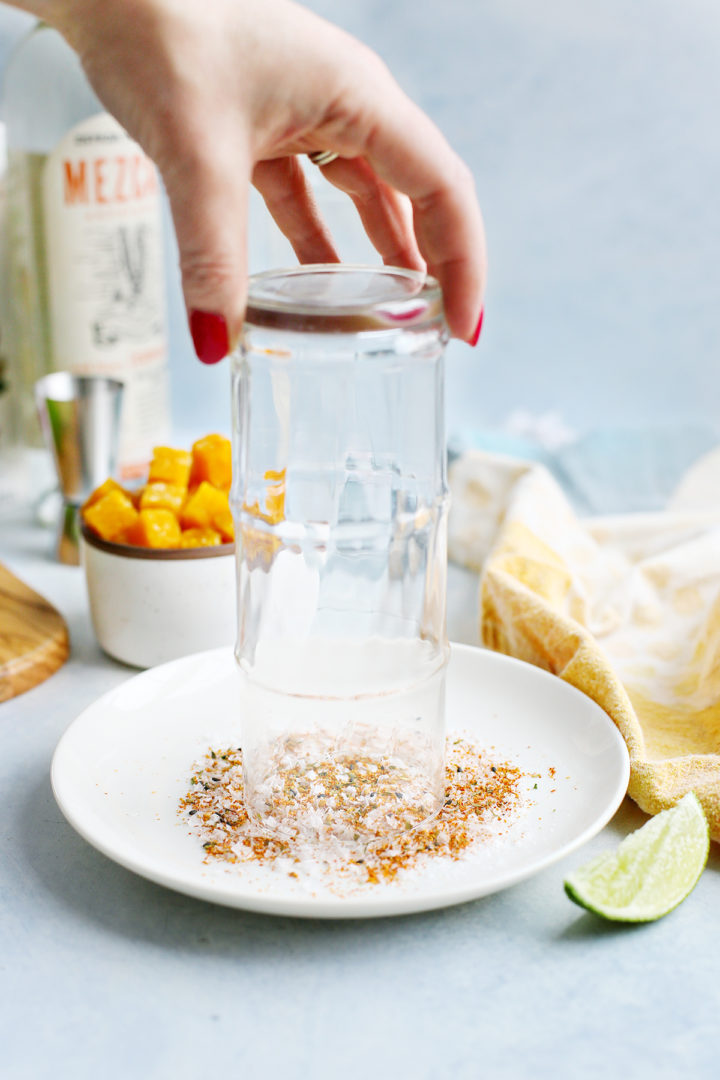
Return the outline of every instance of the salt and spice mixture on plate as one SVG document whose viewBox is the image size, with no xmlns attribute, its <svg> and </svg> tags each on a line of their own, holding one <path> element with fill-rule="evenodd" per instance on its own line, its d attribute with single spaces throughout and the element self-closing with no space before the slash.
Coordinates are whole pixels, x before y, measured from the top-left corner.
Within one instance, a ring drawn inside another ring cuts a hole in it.
<svg viewBox="0 0 720 1080">
<path fill-rule="evenodd" d="M 203 844 L 206 861 L 267 866 L 311 887 L 323 887 L 340 896 L 394 882 L 400 883 L 412 871 L 422 871 L 439 860 L 461 860 L 508 829 L 532 802 L 532 789 L 537 787 L 537 774 L 530 775 L 508 762 L 492 761 L 488 755 L 466 738 L 453 737 L 448 740 L 444 805 L 434 819 L 399 836 L 383 837 L 381 832 L 374 840 L 329 844 L 310 841 L 304 833 L 290 840 L 264 834 L 248 817 L 243 796 L 242 755 L 238 748 L 213 748 L 194 766 L 187 794 L 180 800 L 179 813 L 190 822 L 192 832 Z M 338 765 L 320 761 L 314 766 L 317 773 L 333 767 L 333 784 L 337 782 Z M 360 762 L 351 771 L 346 763 L 339 767 L 340 776 L 364 771 Z M 300 804 L 304 795 L 295 788 Z"/>
<path fill-rule="evenodd" d="M 282 736 L 266 743 L 260 758 L 260 774 L 253 785 L 253 797 L 244 799 L 250 816 L 265 823 L 275 837 L 295 843 L 308 841 L 322 845 L 324 851 L 339 846 L 341 855 L 347 843 L 366 843 L 378 837 L 410 831 L 435 815 L 439 806 L 438 791 L 443 781 L 438 774 L 431 788 L 433 752 L 431 748 L 414 733 L 404 736 L 395 731 L 391 747 L 378 730 L 371 725 L 355 722 L 350 732 L 345 733 L 340 751 L 336 732 L 321 729 Z"/>
</svg>

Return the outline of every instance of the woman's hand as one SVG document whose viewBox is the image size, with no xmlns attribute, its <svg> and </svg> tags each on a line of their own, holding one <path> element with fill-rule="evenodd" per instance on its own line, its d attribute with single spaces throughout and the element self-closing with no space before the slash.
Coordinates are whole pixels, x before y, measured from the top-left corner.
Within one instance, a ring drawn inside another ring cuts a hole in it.
<svg viewBox="0 0 720 1080">
<path fill-rule="evenodd" d="M 212 362 L 226 353 L 241 330 L 246 292 L 246 248 L 248 185 L 255 184 L 301 262 L 337 261 L 331 237 L 319 216 L 296 154 L 323 150 L 336 151 L 341 157 L 322 169 L 327 179 L 352 197 L 370 239 L 386 263 L 428 269 L 443 286 L 448 323 L 453 335 L 475 343 L 481 319 L 485 273 L 484 233 L 471 174 L 427 117 L 405 96 L 377 56 L 346 33 L 287 0 L 31 0 L 17 0 L 59 29 L 79 54 L 88 76 L 101 101 L 157 164 L 168 192 L 179 246 L 184 294 L 199 358 Z"/>
</svg>

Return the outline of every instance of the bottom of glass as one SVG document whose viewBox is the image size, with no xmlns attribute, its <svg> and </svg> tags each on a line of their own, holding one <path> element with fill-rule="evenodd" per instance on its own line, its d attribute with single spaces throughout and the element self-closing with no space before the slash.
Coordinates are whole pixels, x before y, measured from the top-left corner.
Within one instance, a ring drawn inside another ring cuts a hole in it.
<svg viewBox="0 0 720 1080">
<path fill-rule="evenodd" d="M 358 844 L 395 837 L 427 823 L 440 809 L 444 796 L 445 702 L 446 663 L 427 642 L 373 638 L 359 642 L 325 639 L 275 645 L 256 663 L 256 671 L 276 676 L 274 688 L 258 681 L 241 668 L 243 768 L 247 811 L 257 826 L 277 839 Z M 302 696 L 285 692 L 291 676 L 293 685 L 304 684 L 316 692 Z"/>
<path fill-rule="evenodd" d="M 281 840 L 368 845 L 372 841 L 385 840 L 420 827 L 438 813 L 443 803 L 443 762 L 430 745 L 419 745 L 410 732 L 395 735 L 389 753 L 387 732 L 368 725 L 354 725 L 350 738 L 320 730 L 285 735 L 263 747 L 262 769 L 247 786 L 247 812 L 262 830 Z"/>
</svg>

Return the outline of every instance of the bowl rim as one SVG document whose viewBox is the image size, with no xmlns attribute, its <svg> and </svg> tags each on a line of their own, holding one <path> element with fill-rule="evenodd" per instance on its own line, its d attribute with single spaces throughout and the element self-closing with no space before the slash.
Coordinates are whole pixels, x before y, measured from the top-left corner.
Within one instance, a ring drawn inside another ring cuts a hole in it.
<svg viewBox="0 0 720 1080">
<path fill-rule="evenodd" d="M 123 558 L 162 561 L 220 557 L 234 554 L 235 548 L 234 541 L 218 545 L 189 548 L 146 548 L 105 540 L 94 534 L 82 520 L 80 527 L 81 535 L 86 544 L 109 554 Z"/>
</svg>

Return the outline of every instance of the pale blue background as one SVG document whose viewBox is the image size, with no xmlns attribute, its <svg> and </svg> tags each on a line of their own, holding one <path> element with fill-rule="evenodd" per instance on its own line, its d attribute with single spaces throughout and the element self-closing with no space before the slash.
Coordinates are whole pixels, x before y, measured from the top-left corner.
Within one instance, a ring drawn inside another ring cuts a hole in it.
<svg viewBox="0 0 720 1080">
<path fill-rule="evenodd" d="M 426 109 L 473 168 L 487 223 L 490 275 L 482 343 L 476 351 L 454 343 L 448 362 L 449 431 L 498 426 L 512 409 L 555 410 L 575 429 L 687 421 L 717 426 L 720 413 L 720 141 L 720 6 L 713 0 L 485 0 L 314 0 L 308 5 L 363 38 L 383 55 L 403 86 Z M 205 429 L 227 425 L 227 371 L 203 369 L 193 361 L 176 283 L 171 274 L 172 365 L 174 414 L 177 427 Z M 0 65 L 22 17 L 0 7 Z"/>
<path fill-rule="evenodd" d="M 562 892 L 563 875 L 645 820 L 631 803 L 586 850 L 505 893 L 449 911 L 374 923 L 304 924 L 223 910 L 165 891 L 117 867 L 86 845 L 63 820 L 49 792 L 49 763 L 56 740 L 78 711 L 129 673 L 102 656 L 92 636 L 78 572 L 47 562 L 48 536 L 21 527 L 2 536 L 2 557 L 59 606 L 71 623 L 72 661 L 46 684 L 1 708 L 0 788 L 5 799 L 0 830 L 0 1070 L 11 1080 L 70 1076 L 111 1080 L 241 1076 L 250 1080 L 447 1080 L 531 1080 L 715 1078 L 720 1058 L 718 1022 L 718 854 L 688 902 L 666 920 L 640 929 L 605 925 L 573 908 Z M 720 298 L 720 7 L 715 0 L 488 0 L 313 0 L 315 6 L 379 49 L 403 84 L 435 118 L 475 170 L 487 222 L 491 264 L 486 324 L 479 350 L 452 345 L 448 368 L 450 429 L 489 431 L 514 408 L 560 411 L 568 424 L 594 434 L 588 454 L 561 464 L 572 473 L 610 460 L 614 487 L 602 504 L 638 498 L 637 460 L 654 483 L 701 450 L 718 418 L 718 302 Z M 227 370 L 204 370 L 191 355 L 176 283 L 171 287 L 173 404 L 179 430 L 227 426 Z M 455 573 L 455 599 L 466 597 L 464 622 L 451 622 L 452 637 L 471 636 L 475 583 Z M 0 7 L 0 65 L 21 20 Z M 667 439 L 645 437 L 667 424 Z"/>
</svg>

